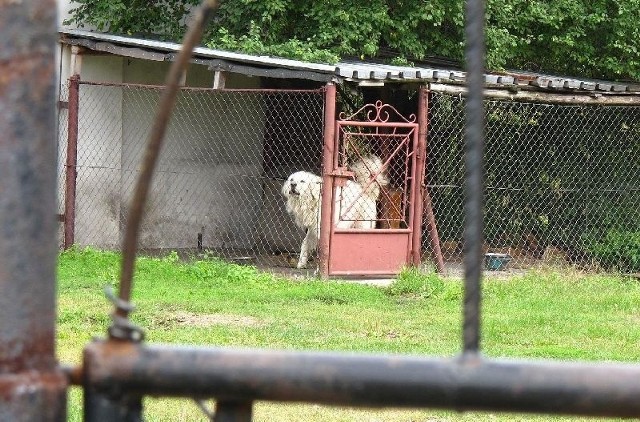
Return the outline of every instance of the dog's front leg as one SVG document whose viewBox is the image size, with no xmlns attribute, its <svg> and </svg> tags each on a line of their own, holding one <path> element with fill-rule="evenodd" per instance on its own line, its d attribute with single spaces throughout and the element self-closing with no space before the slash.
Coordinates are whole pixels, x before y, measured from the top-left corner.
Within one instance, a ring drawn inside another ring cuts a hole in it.
<svg viewBox="0 0 640 422">
<path fill-rule="evenodd" d="M 313 235 L 311 230 L 307 230 L 304 238 L 301 245 L 300 253 L 297 268 L 300 269 L 305 267 L 308 261 L 310 251 L 313 243 L 311 238 Z"/>
</svg>

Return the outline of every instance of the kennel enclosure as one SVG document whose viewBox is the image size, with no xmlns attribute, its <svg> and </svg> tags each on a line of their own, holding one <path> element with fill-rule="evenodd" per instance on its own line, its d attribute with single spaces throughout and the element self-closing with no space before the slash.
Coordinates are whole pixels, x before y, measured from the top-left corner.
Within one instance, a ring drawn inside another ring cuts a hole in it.
<svg viewBox="0 0 640 422">
<path fill-rule="evenodd" d="M 403 250 L 403 259 L 395 258 L 394 269 L 337 268 L 342 275 L 395 273 L 401 265 L 422 265 L 453 273 L 461 268 L 463 244 L 463 149 L 465 93 L 461 72 L 421 67 L 410 68 L 349 62 L 331 66 L 248 56 L 237 74 L 227 70 L 238 64 L 224 52 L 203 49 L 188 72 L 171 125 L 142 230 L 141 247 L 149 253 L 177 250 L 187 254 L 210 253 L 236 261 L 290 274 L 303 234 L 286 213 L 280 188 L 285 178 L 294 171 L 305 170 L 320 174 L 338 173 L 345 163 L 326 155 L 326 142 L 337 142 L 333 153 L 340 153 L 340 113 L 350 114 L 365 106 L 375 109 L 377 101 L 397 110 L 402 117 L 416 116 L 418 146 L 424 143 L 424 157 L 416 150 L 416 171 L 423 174 L 410 190 L 399 189 L 400 179 L 411 180 L 412 167 L 400 173 L 397 162 L 391 164 L 392 184 L 378 199 L 378 228 L 371 235 L 382 236 L 385 213 L 396 211 L 394 218 L 406 225 L 392 230 L 411 230 L 411 241 L 392 247 L 393 251 Z M 618 268 L 633 272 L 623 257 L 609 251 L 612 242 L 638 232 L 640 201 L 638 197 L 638 128 L 637 85 L 513 73 L 484 76 L 488 88 L 484 111 L 487 145 L 484 158 L 487 180 L 484 252 L 510 255 L 510 271 L 540 265 L 575 265 L 589 269 Z M 130 195 L 142 144 L 160 89 L 153 77 L 163 65 L 145 58 L 170 59 L 172 44 L 69 30 L 62 35 L 63 42 L 77 49 L 77 57 L 84 57 L 78 78 L 77 163 L 67 151 L 73 130 L 73 101 L 63 97 L 61 115 L 59 190 L 61 245 L 89 245 L 112 249 L 118 247 L 127 214 L 126 198 Z M 329 247 L 339 247 L 342 234 L 329 231 L 319 249 L 320 258 L 313 262 L 328 276 L 330 257 L 345 256 L 344 251 L 331 255 Z M 118 82 L 105 82 L 91 66 L 105 68 L 105 57 L 90 54 L 106 51 L 120 58 Z M 336 96 L 327 101 L 327 82 L 336 82 Z M 60 93 L 73 92 L 67 82 Z"/>
</svg>

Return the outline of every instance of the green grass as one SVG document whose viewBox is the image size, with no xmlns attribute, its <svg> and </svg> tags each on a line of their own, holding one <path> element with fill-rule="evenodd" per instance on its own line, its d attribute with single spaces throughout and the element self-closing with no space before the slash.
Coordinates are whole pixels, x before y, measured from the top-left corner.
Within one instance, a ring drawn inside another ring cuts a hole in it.
<svg viewBox="0 0 640 422">
<path fill-rule="evenodd" d="M 137 308 L 131 319 L 145 329 L 147 342 L 201 345 L 320 350 L 441 356 L 453 356 L 460 352 L 462 282 L 412 270 L 404 271 L 390 287 L 384 288 L 337 281 L 291 280 L 260 272 L 251 267 L 228 264 L 211 258 L 183 263 L 173 254 L 163 258 L 139 258 L 132 297 Z M 485 280 L 483 285 L 482 350 L 484 355 L 493 357 L 633 361 L 640 361 L 640 287 L 636 282 L 614 275 L 588 275 L 572 272 L 559 273 L 548 270 L 529 273 L 516 277 Z M 110 305 L 102 292 L 107 284 L 116 288 L 120 257 L 116 253 L 74 249 L 61 254 L 59 262 L 58 333 L 58 354 L 61 362 L 79 364 L 83 347 L 94 337 L 103 337 L 109 324 Z M 517 420 L 547 420 L 560 418 L 433 411 L 367 410 L 327 408 L 311 405 L 260 404 L 256 406 L 256 420 L 366 421 Z M 144 416 L 151 421 L 206 420 L 191 400 L 147 399 Z M 80 392 L 73 388 L 70 405 L 70 420 L 80 420 Z"/>
</svg>

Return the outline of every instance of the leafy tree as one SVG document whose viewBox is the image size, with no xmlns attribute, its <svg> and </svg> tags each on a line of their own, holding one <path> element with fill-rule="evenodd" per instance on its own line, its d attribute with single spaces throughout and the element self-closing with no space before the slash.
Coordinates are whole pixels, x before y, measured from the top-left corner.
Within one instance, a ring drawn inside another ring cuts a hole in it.
<svg viewBox="0 0 640 422">
<path fill-rule="evenodd" d="M 372 58 L 384 47 L 397 52 L 397 61 L 420 60 L 432 55 L 461 60 L 464 52 L 464 2 L 460 0 L 374 0 L 365 3 L 353 0 L 330 0 L 322 1 L 300 0 L 227 0 L 222 3 L 220 11 L 208 30 L 204 43 L 211 47 L 332 63 L 344 57 Z M 492 70 L 511 68 L 578 76 L 611 79 L 640 79 L 640 28 L 635 20 L 635 12 L 640 9 L 640 0 L 487 0 L 487 65 Z M 68 23 L 94 26 L 98 29 L 111 32 L 179 40 L 183 33 L 189 12 L 198 0 L 159 0 L 153 1 L 127 0 L 74 0 L 77 4 Z"/>
</svg>

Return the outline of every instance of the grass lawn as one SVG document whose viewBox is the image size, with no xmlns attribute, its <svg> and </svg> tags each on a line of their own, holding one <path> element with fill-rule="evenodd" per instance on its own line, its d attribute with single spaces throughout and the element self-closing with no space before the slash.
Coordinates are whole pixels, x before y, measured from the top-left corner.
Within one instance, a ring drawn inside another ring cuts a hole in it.
<svg viewBox="0 0 640 422">
<path fill-rule="evenodd" d="M 388 288 L 332 281 L 308 280 L 294 281 L 259 272 L 253 268 L 224 263 L 212 258 L 183 263 L 174 254 L 164 258 L 139 258 L 132 297 L 137 308 L 131 318 L 146 331 L 146 342 L 279 349 L 297 349 L 441 356 L 456 356 L 461 349 L 461 281 L 410 271 L 405 272 Z M 510 278 L 486 279 L 483 286 L 483 322 L 481 347 L 484 355 L 491 357 L 544 358 L 571 360 L 607 360 L 637 362 L 640 357 L 640 285 L 633 280 L 613 275 L 586 275 L 571 271 L 541 270 Z M 105 285 L 112 285 L 116 291 L 120 256 L 116 253 L 75 249 L 60 254 L 58 277 L 58 356 L 62 363 L 79 364 L 83 347 L 94 337 L 104 337 L 112 308 L 103 294 Z M 342 409 L 308 405 L 258 403 L 255 408 L 255 421 L 375 421 L 580 420 L 576 418 L 419 410 L 398 410 Z M 151 421 L 206 421 L 205 417 L 192 401 L 180 399 L 145 399 L 145 419 Z M 70 393 L 69 420 L 81 421 L 81 392 L 75 387 Z"/>
</svg>

